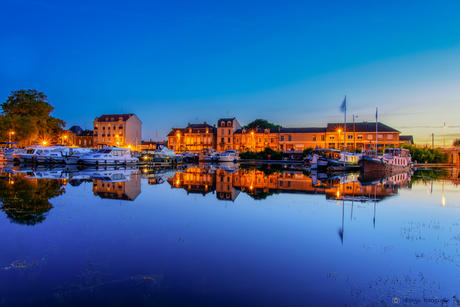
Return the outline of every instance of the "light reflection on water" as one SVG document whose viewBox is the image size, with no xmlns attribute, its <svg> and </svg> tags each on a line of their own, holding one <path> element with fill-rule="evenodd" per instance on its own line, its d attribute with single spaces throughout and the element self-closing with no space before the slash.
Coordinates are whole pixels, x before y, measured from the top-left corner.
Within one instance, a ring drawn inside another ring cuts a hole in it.
<svg viewBox="0 0 460 307">
<path fill-rule="evenodd" d="M 232 164 L 220 166 L 201 164 L 179 169 L 82 169 L 5 167 L 1 176 L 0 193 L 3 214 L 0 218 L 0 241 L 2 248 L 0 259 L 0 304 L 7 306 L 30 305 L 175 305 L 202 306 L 267 305 L 362 306 L 404 304 L 421 306 L 429 304 L 455 306 L 460 274 L 459 246 L 460 242 L 458 169 L 428 170 L 385 178 L 364 178 L 358 174 L 307 174 L 301 169 L 274 166 L 239 168 Z"/>
</svg>

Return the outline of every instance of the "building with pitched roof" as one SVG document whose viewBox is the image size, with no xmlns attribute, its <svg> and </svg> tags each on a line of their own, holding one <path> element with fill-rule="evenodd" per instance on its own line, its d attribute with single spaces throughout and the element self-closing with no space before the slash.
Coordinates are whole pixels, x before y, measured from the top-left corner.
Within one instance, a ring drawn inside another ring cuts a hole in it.
<svg viewBox="0 0 460 307">
<path fill-rule="evenodd" d="M 195 125 L 189 125 L 185 128 L 173 128 L 168 135 L 168 142 L 169 148 L 179 152 L 186 151 L 198 152 L 203 148 L 212 148 L 218 151 L 224 151 L 228 149 L 248 150 L 258 152 L 268 148 L 279 151 L 302 151 L 309 148 L 329 148 L 342 150 L 346 147 L 348 151 L 353 151 L 359 148 L 364 149 L 375 148 L 377 143 L 378 148 L 389 147 L 398 147 L 400 143 L 399 131 L 382 123 L 369 122 L 347 123 L 345 135 L 344 123 L 328 123 L 326 127 L 279 128 L 275 129 L 243 129 L 235 118 L 220 118 L 217 123 L 217 128 L 214 128 L 215 141 L 207 146 L 203 146 L 203 137 L 198 132 L 194 132 Z"/>
<path fill-rule="evenodd" d="M 192 124 L 188 123 L 187 127 L 183 128 L 172 128 L 171 132 L 167 135 L 168 139 L 168 147 L 173 150 L 177 152 L 181 152 L 188 151 L 198 153 L 203 149 L 208 148 L 217 149 L 217 143 L 216 138 L 217 134 L 217 130 L 215 126 L 211 126 L 205 122 L 202 124 Z"/>
<path fill-rule="evenodd" d="M 115 114 L 111 115 L 103 115 L 99 117 L 96 117 L 93 123 L 94 129 L 94 145 L 99 147 L 110 146 L 131 147 L 136 150 L 141 143 L 142 137 L 142 123 L 138 117 L 134 114 Z"/>
<path fill-rule="evenodd" d="M 89 130 L 83 130 L 79 135 L 75 136 L 75 145 L 77 145 L 79 147 L 93 147 L 94 145 L 94 138 L 93 131 Z"/>
<path fill-rule="evenodd" d="M 225 151 L 228 149 L 234 149 L 238 146 L 234 141 L 233 137 L 236 130 L 241 129 L 241 126 L 235 117 L 233 118 L 222 118 L 218 120 L 217 127 L 217 151 Z"/>
</svg>

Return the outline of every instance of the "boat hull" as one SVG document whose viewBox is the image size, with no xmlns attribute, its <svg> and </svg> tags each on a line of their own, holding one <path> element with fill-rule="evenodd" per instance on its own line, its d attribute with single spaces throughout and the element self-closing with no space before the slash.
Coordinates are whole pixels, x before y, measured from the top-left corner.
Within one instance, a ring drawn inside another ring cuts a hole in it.
<svg viewBox="0 0 460 307">
<path fill-rule="evenodd" d="M 363 156 L 359 162 L 359 165 L 361 169 L 361 172 L 366 173 L 370 173 L 374 172 L 381 173 L 386 175 L 394 173 L 400 173 L 410 171 L 410 166 L 408 165 L 405 166 L 401 165 L 395 165 L 387 162 L 381 158 Z"/>
</svg>

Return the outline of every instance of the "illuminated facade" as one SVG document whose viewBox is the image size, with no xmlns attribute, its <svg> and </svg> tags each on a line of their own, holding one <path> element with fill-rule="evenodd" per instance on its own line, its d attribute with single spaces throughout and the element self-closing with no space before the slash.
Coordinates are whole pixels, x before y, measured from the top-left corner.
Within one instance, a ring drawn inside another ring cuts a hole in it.
<svg viewBox="0 0 460 307">
<path fill-rule="evenodd" d="M 220 200 L 234 201 L 242 191 L 255 199 L 262 199 L 271 195 L 283 193 L 298 194 L 321 194 L 325 195 L 327 199 L 342 199 L 371 200 L 378 200 L 397 194 L 399 186 L 409 186 L 410 178 L 405 174 L 399 174 L 400 178 L 389 179 L 385 184 L 373 185 L 363 185 L 357 181 L 358 177 L 357 175 L 349 181 L 342 183 L 340 178 L 319 181 L 313 176 L 307 176 L 300 171 L 284 171 L 267 174 L 258 170 L 250 170 L 240 169 L 235 172 L 228 172 L 223 169 L 219 169 L 213 172 L 205 169 L 203 165 L 198 165 L 188 169 L 184 172 L 177 172 L 174 177 L 167 180 L 172 188 L 181 188 L 187 190 L 187 193 L 196 193 L 204 195 L 216 192 L 216 198 Z"/>
<path fill-rule="evenodd" d="M 117 114 L 115 115 L 103 115 L 99 117 L 96 117 L 93 123 L 94 131 L 94 145 L 99 147 L 106 146 L 129 147 L 136 149 L 141 144 L 142 136 L 142 123 L 135 114 Z"/>
<path fill-rule="evenodd" d="M 359 148 L 364 149 L 376 148 L 376 138 L 378 148 L 389 147 L 398 147 L 401 142 L 399 138 L 400 132 L 382 123 L 370 123 L 366 122 L 354 123 L 348 123 L 346 129 L 346 136 L 343 123 L 330 123 L 325 127 L 290 128 L 268 129 L 243 129 L 235 118 L 223 118 L 218 120 L 214 141 L 204 146 L 203 141 L 206 137 L 201 130 L 204 125 L 190 125 L 185 128 L 174 128 L 168 135 L 169 148 L 179 152 L 186 151 L 198 152 L 203 148 L 212 148 L 218 151 L 222 152 L 228 149 L 236 149 L 242 151 L 249 151 L 258 152 L 268 148 L 278 151 L 302 151 L 309 148 L 329 148 L 342 150 L 346 147 L 349 152 Z"/>
<path fill-rule="evenodd" d="M 217 149 L 217 140 L 216 136 L 217 134 L 217 130 L 215 126 L 211 126 L 205 122 L 202 124 L 191 124 L 189 123 L 187 127 L 183 128 L 173 128 L 171 132 L 167 135 L 168 139 L 168 147 L 176 152 L 181 152 L 188 151 L 198 153 L 203 149 L 208 148 Z"/>
</svg>

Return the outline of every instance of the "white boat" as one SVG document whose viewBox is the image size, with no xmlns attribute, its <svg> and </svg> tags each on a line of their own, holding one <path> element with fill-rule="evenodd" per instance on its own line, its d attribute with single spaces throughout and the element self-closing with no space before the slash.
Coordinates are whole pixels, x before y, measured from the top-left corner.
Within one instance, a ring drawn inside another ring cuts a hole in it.
<svg viewBox="0 0 460 307">
<path fill-rule="evenodd" d="M 96 152 L 97 150 L 98 149 L 87 148 L 73 147 L 69 147 L 62 151 L 61 150 L 61 155 L 57 157 L 53 157 L 53 161 L 56 163 L 77 164 L 80 158 L 81 157 L 87 154 Z"/>
<path fill-rule="evenodd" d="M 182 160 L 182 156 L 176 154 L 174 150 L 170 149 L 169 149 L 163 144 L 156 144 L 156 148 L 152 149 L 142 150 L 141 155 L 141 161 L 145 162 L 149 161 L 160 162 L 170 162 L 174 163 L 183 161 Z"/>
<path fill-rule="evenodd" d="M 81 164 L 89 164 L 93 165 L 97 164 L 108 165 L 124 164 L 131 163 L 138 163 L 138 158 L 131 156 L 131 150 L 126 148 L 110 147 L 105 147 L 101 149 L 94 153 L 90 153 L 80 157 Z"/>
<path fill-rule="evenodd" d="M 28 163 L 34 163 L 39 162 L 38 160 L 38 156 L 42 156 L 43 157 L 42 162 L 45 162 L 47 153 L 48 154 L 54 150 L 63 147 L 48 146 L 50 147 L 39 145 L 35 145 L 26 148 L 25 152 L 19 153 L 13 153 L 14 161 L 18 161 Z"/>
<path fill-rule="evenodd" d="M 237 150 L 229 150 L 231 149 L 227 150 L 223 153 L 220 154 L 218 158 L 219 162 L 234 162 L 239 161 L 240 157 L 239 156 L 239 151 Z"/>
<path fill-rule="evenodd" d="M 213 149 L 211 148 L 204 148 L 206 149 L 202 149 L 199 155 L 199 161 L 205 161 L 209 162 L 218 161 L 219 154 Z"/>
<path fill-rule="evenodd" d="M 26 150 L 24 149 L 13 148 L 9 148 L 9 149 L 4 150 L 2 154 L 6 159 L 9 162 L 14 162 L 15 157 L 12 155 L 16 154 L 25 153 Z"/>
<path fill-rule="evenodd" d="M 62 156 L 61 152 L 67 148 L 68 147 L 50 147 L 44 149 L 40 152 L 37 153 L 36 158 L 36 162 L 39 163 L 57 163 L 56 159 L 62 157 Z"/>
</svg>

